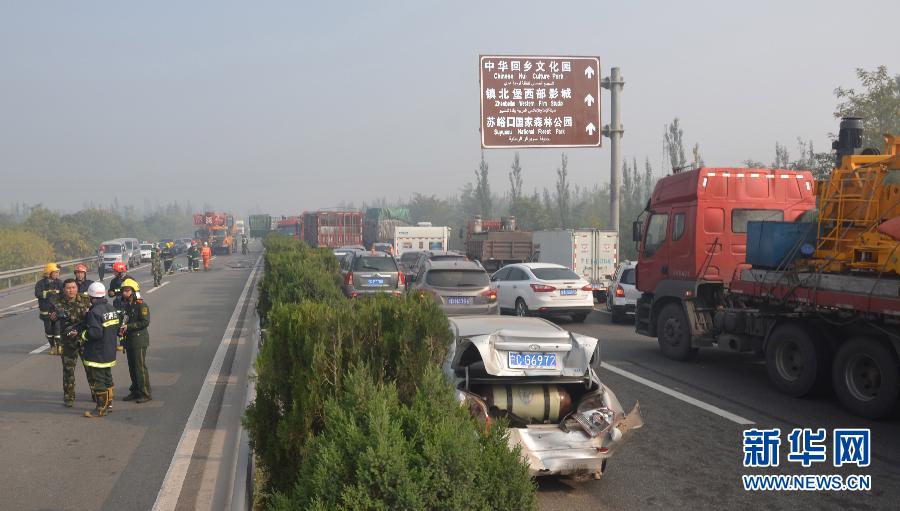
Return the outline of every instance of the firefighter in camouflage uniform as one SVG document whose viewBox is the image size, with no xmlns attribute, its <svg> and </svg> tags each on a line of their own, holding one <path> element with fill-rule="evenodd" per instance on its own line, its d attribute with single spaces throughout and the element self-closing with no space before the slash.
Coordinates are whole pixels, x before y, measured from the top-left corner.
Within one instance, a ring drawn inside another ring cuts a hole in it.
<svg viewBox="0 0 900 511">
<path fill-rule="evenodd" d="M 64 405 L 68 407 L 73 407 L 75 396 L 75 370 L 77 359 L 83 357 L 83 343 L 79 336 L 78 329 L 91 306 L 90 299 L 86 296 L 78 292 L 78 282 L 74 279 L 68 279 L 63 282 L 63 293 L 55 302 L 53 311 L 50 315 L 51 319 L 59 321 L 61 329 L 61 349 L 63 373 L 63 389 Z"/>
<path fill-rule="evenodd" d="M 154 283 L 154 287 L 161 285 L 163 275 L 161 262 L 158 245 L 154 247 L 151 251 L 151 266 Z"/>
</svg>

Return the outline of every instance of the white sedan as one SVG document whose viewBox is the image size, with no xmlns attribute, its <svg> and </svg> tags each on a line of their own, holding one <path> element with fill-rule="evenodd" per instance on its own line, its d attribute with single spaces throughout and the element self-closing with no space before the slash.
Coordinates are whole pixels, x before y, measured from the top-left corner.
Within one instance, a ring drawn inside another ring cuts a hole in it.
<svg viewBox="0 0 900 511">
<path fill-rule="evenodd" d="M 514 313 L 519 316 L 536 315 L 570 315 L 575 322 L 583 322 L 593 309 L 593 289 L 591 283 L 582 278 L 569 268 L 561 265 L 545 263 L 523 263 L 509 265 L 495 272 L 491 278 L 492 288 L 496 290 L 501 313 Z"/>
</svg>

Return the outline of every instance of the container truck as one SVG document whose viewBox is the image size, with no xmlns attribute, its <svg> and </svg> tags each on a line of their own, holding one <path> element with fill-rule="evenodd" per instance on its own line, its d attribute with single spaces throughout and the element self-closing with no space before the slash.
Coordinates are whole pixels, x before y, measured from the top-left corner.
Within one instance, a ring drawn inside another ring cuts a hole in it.
<svg viewBox="0 0 900 511">
<path fill-rule="evenodd" d="M 519 263 L 529 261 L 532 257 L 534 249 L 532 232 L 517 231 L 515 216 L 498 219 L 483 219 L 479 216 L 475 216 L 473 220 L 468 222 L 466 232 L 466 254 L 470 259 L 479 261 L 487 271 L 492 272 L 507 264 Z"/>
<path fill-rule="evenodd" d="M 393 244 L 395 236 L 395 228 L 409 226 L 411 222 L 408 208 L 368 208 L 363 221 L 363 243 L 366 248 L 372 248 L 373 244 L 377 243 L 388 244 Z"/>
<path fill-rule="evenodd" d="M 213 254 L 222 255 L 227 255 L 235 252 L 236 248 L 234 243 L 235 229 L 233 216 L 227 213 L 213 212 L 209 212 L 194 214 L 193 219 L 196 230 L 194 237 L 201 242 L 207 242 L 212 250 Z"/>
<path fill-rule="evenodd" d="M 534 254 L 531 260 L 538 262 L 559 264 L 568 267 L 592 284 L 595 301 L 605 302 L 607 289 L 615 272 L 618 262 L 617 252 L 618 242 L 618 232 L 614 230 L 602 230 L 590 228 L 580 229 L 554 229 L 533 232 Z"/>
<path fill-rule="evenodd" d="M 811 172 L 779 169 L 703 168 L 663 177 L 657 184 L 646 209 L 633 227 L 633 238 L 640 243 L 636 285 L 642 293 L 636 308 L 636 332 L 657 338 L 662 354 L 676 360 L 688 360 L 704 347 L 764 355 L 769 379 L 782 392 L 798 397 L 831 388 L 847 410 L 866 418 L 891 416 L 897 405 L 900 381 L 900 284 L 896 269 L 900 233 L 897 206 L 900 186 L 884 179 L 900 168 L 900 137 L 886 136 L 886 154 L 861 150 L 861 125 L 843 121 L 836 146 L 839 164 L 827 181 L 819 184 L 818 209 Z"/>
<path fill-rule="evenodd" d="M 419 222 L 417 226 L 399 226 L 395 228 L 393 240 L 394 255 L 399 258 L 404 252 L 415 251 L 447 251 L 449 246 L 450 228 L 443 226 L 433 226 L 427 222 Z"/>
<path fill-rule="evenodd" d="M 358 211 L 318 211 L 316 212 L 304 212 L 302 218 L 302 237 L 311 247 L 321 247 L 336 248 L 345 246 L 362 244 L 362 213 Z"/>
<path fill-rule="evenodd" d="M 273 228 L 273 219 L 271 215 L 265 214 L 249 215 L 249 236 L 256 238 L 264 238 Z"/>
<path fill-rule="evenodd" d="M 277 222 L 277 232 L 289 237 L 296 239 L 301 239 L 302 233 L 302 219 L 298 216 L 292 216 L 290 217 L 282 217 L 282 219 Z"/>
</svg>

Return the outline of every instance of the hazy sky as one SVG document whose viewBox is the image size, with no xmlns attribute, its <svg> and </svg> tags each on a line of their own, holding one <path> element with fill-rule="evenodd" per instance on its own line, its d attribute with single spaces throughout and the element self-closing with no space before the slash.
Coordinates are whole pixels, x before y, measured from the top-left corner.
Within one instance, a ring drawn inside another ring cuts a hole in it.
<svg viewBox="0 0 900 511">
<path fill-rule="evenodd" d="M 77 209 L 86 201 L 143 204 L 185 199 L 244 214 L 250 208 L 281 215 L 382 197 L 394 199 L 416 192 L 446 196 L 471 180 L 480 158 L 478 54 L 599 55 L 604 77 L 612 66 L 620 66 L 626 83 L 622 98 L 623 156 L 649 159 L 660 173 L 663 124 L 680 116 L 688 148 L 697 141 L 708 165 L 734 165 L 747 158 L 772 161 L 776 139 L 794 148 L 797 136 L 813 140 L 818 150 L 826 149 L 828 131 L 835 131 L 833 88 L 856 85 L 854 68 L 885 65 L 898 74 L 896 20 L 900 18 L 900 2 L 766 2 L 558 2 L 419 1 L 415 2 L 62 2 L 5 0 L 0 8 L 0 207 L 15 201 L 40 202 L 62 209 Z M 586 186 L 609 179 L 609 149 L 568 149 L 571 182 Z M 526 191 L 553 185 L 560 149 L 521 149 Z M 505 192 L 513 150 L 486 150 L 494 192 Z M 608 92 L 601 97 L 604 122 L 608 122 Z"/>
</svg>

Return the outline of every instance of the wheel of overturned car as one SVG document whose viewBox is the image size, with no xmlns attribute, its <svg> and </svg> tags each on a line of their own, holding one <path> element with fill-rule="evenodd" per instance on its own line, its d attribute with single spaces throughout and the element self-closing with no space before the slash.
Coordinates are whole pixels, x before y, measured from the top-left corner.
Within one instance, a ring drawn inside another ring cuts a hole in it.
<svg viewBox="0 0 900 511">
<path fill-rule="evenodd" d="M 771 382 L 784 393 L 796 397 L 805 396 L 817 388 L 824 387 L 827 382 L 827 351 L 823 345 L 817 347 L 808 330 L 796 324 L 784 324 L 776 327 L 770 335 L 766 348 L 766 367 Z"/>
<path fill-rule="evenodd" d="M 834 359 L 832 370 L 832 381 L 836 395 L 843 405 L 855 414 L 872 419 L 883 418 L 890 415 L 897 405 L 900 388 L 900 377 L 897 358 L 885 345 L 874 339 L 862 337 L 850 340 L 841 346 Z"/>
<path fill-rule="evenodd" d="M 657 326 L 658 343 L 663 354 L 670 359 L 682 361 L 689 360 L 698 350 L 691 346 L 691 337 L 688 322 L 680 303 L 669 303 L 663 307 L 658 317 Z"/>
<path fill-rule="evenodd" d="M 523 298 L 518 298 L 515 303 L 515 312 L 516 316 L 527 316 L 529 309 Z"/>
</svg>

